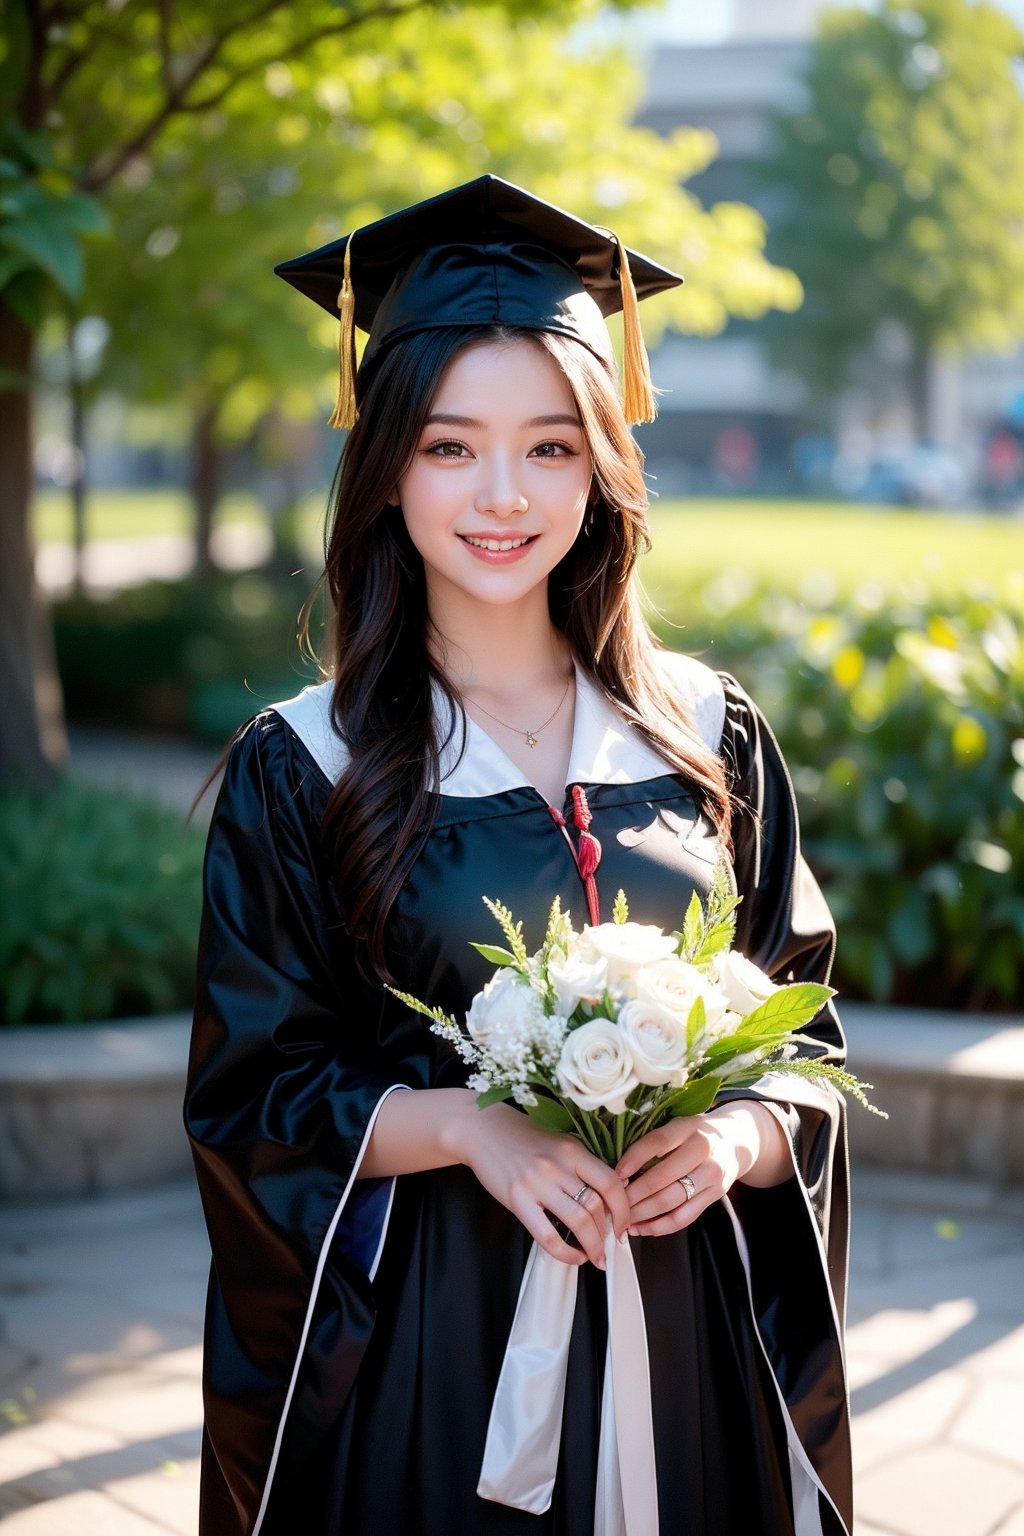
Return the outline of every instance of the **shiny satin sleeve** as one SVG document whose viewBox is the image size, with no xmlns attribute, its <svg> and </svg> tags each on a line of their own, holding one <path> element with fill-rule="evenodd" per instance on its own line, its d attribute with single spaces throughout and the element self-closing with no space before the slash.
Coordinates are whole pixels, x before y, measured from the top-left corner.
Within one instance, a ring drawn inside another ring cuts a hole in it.
<svg viewBox="0 0 1024 1536">
<path fill-rule="evenodd" d="M 736 802 L 733 824 L 734 862 L 737 887 L 743 898 L 738 913 L 736 947 L 778 982 L 805 981 L 828 983 L 836 944 L 835 927 L 825 899 L 801 852 L 798 813 L 791 779 L 780 748 L 763 714 L 735 678 L 722 674 L 726 706 L 720 751 L 727 765 Z M 840 1310 L 845 1296 L 847 1204 L 844 1105 L 830 1087 L 789 1078 L 789 1092 L 805 1101 L 796 1104 L 788 1097 L 785 1079 L 777 1078 L 764 1096 L 784 1107 L 795 1159 L 829 1255 L 832 1284 Z M 845 1060 L 845 1038 L 835 1006 L 830 1002 L 803 1032 L 821 1044 L 829 1061 Z M 804 1054 L 818 1054 L 809 1045 Z"/>
<path fill-rule="evenodd" d="M 354 970 L 342 930 L 334 917 L 317 828 L 329 787 L 281 718 L 269 712 L 253 721 L 232 748 L 209 832 L 204 871 L 204 900 L 185 1114 L 213 1254 L 204 1358 L 203 1536 L 249 1536 L 279 1458 L 284 1421 L 304 1415 L 299 1358 L 314 1334 L 316 1293 L 330 1290 L 348 1325 L 346 1358 L 332 1360 L 332 1390 L 342 1400 L 372 1323 L 372 1300 L 367 1272 L 386 1221 L 391 1182 L 355 1178 L 377 1109 L 397 1081 L 373 1053 L 372 998 Z"/>
<path fill-rule="evenodd" d="M 849 1182 L 845 1106 L 840 1096 L 824 1082 L 773 1074 L 741 1092 L 769 1103 L 790 1135 L 795 1177 L 767 1190 L 736 1183 L 729 1194 L 748 1251 L 751 1298 L 761 1337 L 799 1438 L 830 1493 L 818 1511 L 825 1533 L 852 1529 L 852 1481 L 848 1404 L 842 1344 L 848 1264 Z M 783 756 L 763 714 L 733 677 L 722 675 L 726 706 L 721 747 L 736 799 L 733 830 L 735 882 L 743 899 L 738 912 L 736 947 L 777 981 L 828 981 L 836 942 L 834 924 L 823 896 L 802 855 L 795 795 Z M 831 1001 L 805 1030 L 834 1062 L 845 1059 L 845 1040 L 836 1010 Z M 822 1054 L 809 1045 L 806 1054 Z"/>
</svg>

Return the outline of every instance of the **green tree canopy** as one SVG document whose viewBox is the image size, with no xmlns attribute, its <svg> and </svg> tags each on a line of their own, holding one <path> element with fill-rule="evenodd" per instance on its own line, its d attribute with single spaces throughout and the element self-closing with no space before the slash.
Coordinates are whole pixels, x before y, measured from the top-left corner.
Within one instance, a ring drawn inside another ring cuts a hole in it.
<svg viewBox="0 0 1024 1536">
<path fill-rule="evenodd" d="M 332 351 L 331 325 L 286 296 L 270 270 L 281 257 L 488 168 L 530 183 L 537 192 L 608 223 L 625 223 L 627 238 L 688 273 L 688 286 L 661 305 L 663 321 L 706 333 L 736 312 L 754 315 L 799 302 L 798 284 L 765 261 L 759 216 L 737 204 L 704 211 L 682 183 L 715 152 L 710 136 L 681 132 L 666 139 L 627 126 L 638 82 L 611 54 L 590 56 L 564 47 L 565 29 L 597 13 L 600 0 L 337 0 L 217 0 L 8 0 L 0 45 L 0 710 L 11 727 L 0 750 L 0 783 L 15 771 L 37 776 L 60 751 L 59 693 L 30 603 L 32 558 L 29 531 L 31 420 L 23 385 L 34 367 L 32 333 L 58 300 L 108 315 L 121 380 L 145 398 L 187 399 L 238 431 L 273 401 L 301 411 L 330 366 L 296 345 L 293 316 Z M 83 262 L 83 243 L 106 226 L 110 234 Z M 611 0 L 624 11 L 636 0 Z"/>
<path fill-rule="evenodd" d="M 763 258 L 764 228 L 753 210 L 733 204 L 705 210 L 683 184 L 715 154 L 715 141 L 708 133 L 683 129 L 666 138 L 630 124 L 641 82 L 615 49 L 568 49 L 562 25 L 534 18 L 514 22 L 493 7 L 446 18 L 443 29 L 422 11 L 366 30 L 366 49 L 321 48 L 317 61 L 276 62 L 236 92 L 232 114 L 212 114 L 203 134 L 178 131 L 166 136 L 159 154 L 139 158 L 108 197 L 117 249 L 94 248 L 86 304 L 112 323 L 112 378 L 146 398 L 217 399 L 222 425 L 230 435 L 245 431 L 273 402 L 295 415 L 324 407 L 337 335 L 330 321 L 284 290 L 271 273 L 274 262 L 486 170 L 495 171 L 602 223 L 623 222 L 628 240 L 687 273 L 687 283 L 655 305 L 654 325 L 707 333 L 721 328 L 730 313 L 758 314 L 799 302 L 796 280 Z M 303 328 L 319 353 L 299 344 Z"/>
<path fill-rule="evenodd" d="M 806 300 L 799 314 L 773 329 L 780 355 L 830 387 L 843 382 L 854 356 L 886 318 L 900 322 L 914 343 L 919 378 L 926 358 L 936 350 L 959 354 L 974 348 L 1008 349 L 1024 339 L 1024 103 L 1016 71 L 1024 49 L 1024 37 L 1012 21 L 989 0 L 883 0 L 875 15 L 853 7 L 826 14 L 807 74 L 806 108 L 775 120 L 775 148 L 763 172 L 777 192 L 770 251 L 795 270 L 804 286 Z"/>
</svg>

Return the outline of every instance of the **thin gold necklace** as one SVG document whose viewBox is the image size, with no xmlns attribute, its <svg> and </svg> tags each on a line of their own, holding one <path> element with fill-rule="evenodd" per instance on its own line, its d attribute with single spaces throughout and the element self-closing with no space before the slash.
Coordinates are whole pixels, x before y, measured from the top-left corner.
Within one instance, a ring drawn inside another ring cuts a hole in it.
<svg viewBox="0 0 1024 1536">
<path fill-rule="evenodd" d="M 570 673 L 566 681 L 565 688 L 553 712 L 541 725 L 534 729 L 525 731 L 511 725 L 493 714 L 475 700 L 472 701 L 477 709 L 509 730 L 523 737 L 530 748 L 535 748 L 538 744 L 538 739 L 541 732 L 551 724 L 561 709 L 573 680 L 574 673 Z"/>
</svg>

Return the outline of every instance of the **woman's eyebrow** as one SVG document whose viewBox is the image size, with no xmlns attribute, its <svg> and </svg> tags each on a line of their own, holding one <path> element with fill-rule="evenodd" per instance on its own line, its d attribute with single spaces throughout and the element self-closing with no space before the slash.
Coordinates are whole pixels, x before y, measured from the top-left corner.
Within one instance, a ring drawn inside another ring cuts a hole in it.
<svg viewBox="0 0 1024 1536">
<path fill-rule="evenodd" d="M 451 413 L 433 413 L 427 419 L 424 425 L 441 424 L 481 429 L 485 428 L 486 423 L 474 418 Z M 581 427 L 581 422 L 576 414 L 560 413 L 536 417 L 523 423 L 523 427 L 532 428 L 555 425 L 566 425 Z"/>
</svg>

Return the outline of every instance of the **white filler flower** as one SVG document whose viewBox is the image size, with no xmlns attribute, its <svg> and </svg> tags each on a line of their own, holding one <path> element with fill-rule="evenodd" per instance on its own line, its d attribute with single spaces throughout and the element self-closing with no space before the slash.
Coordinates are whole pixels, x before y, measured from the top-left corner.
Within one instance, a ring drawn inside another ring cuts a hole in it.
<svg viewBox="0 0 1024 1536">
<path fill-rule="evenodd" d="M 635 1072 L 640 1082 L 652 1086 L 670 1085 L 678 1088 L 685 1083 L 688 1073 L 686 1018 L 646 1000 L 636 999 L 623 1003 L 617 1022 L 633 1060 Z"/>
<path fill-rule="evenodd" d="M 566 1025 L 565 1018 L 545 1015 L 542 999 L 531 985 L 509 967 L 498 972 L 473 999 L 466 1020 L 468 1032 L 484 1056 L 482 1064 L 485 1074 L 493 1065 L 499 1076 L 522 1082 L 539 1065 L 553 1065 L 557 1058 Z"/>
<path fill-rule="evenodd" d="M 627 1097 L 639 1083 L 630 1051 L 618 1027 L 608 1019 L 597 1018 L 571 1031 L 565 1038 L 556 1071 L 559 1088 L 563 1095 L 585 1110 L 607 1109 L 615 1115 L 624 1111 Z"/>
<path fill-rule="evenodd" d="M 608 969 L 608 986 L 631 996 L 635 996 L 635 980 L 639 969 L 674 955 L 677 942 L 656 926 L 627 922 L 620 924 L 611 923 L 584 927 L 579 949 L 584 956 L 606 959 Z"/>
</svg>

